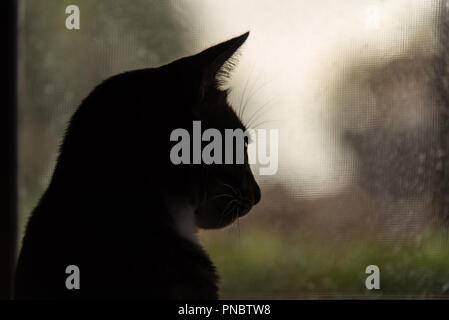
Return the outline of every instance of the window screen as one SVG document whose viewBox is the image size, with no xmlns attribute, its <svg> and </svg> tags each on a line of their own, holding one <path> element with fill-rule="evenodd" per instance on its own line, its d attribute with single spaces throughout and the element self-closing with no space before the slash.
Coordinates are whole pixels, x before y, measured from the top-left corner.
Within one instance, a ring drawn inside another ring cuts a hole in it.
<svg viewBox="0 0 449 320">
<path fill-rule="evenodd" d="M 239 54 L 237 67 L 223 86 L 230 89 L 229 102 L 236 108 L 245 106 L 242 118 L 254 128 L 277 129 L 277 158 L 269 174 L 260 174 L 263 164 L 253 164 L 253 171 L 262 191 L 261 201 L 248 215 L 223 230 L 201 231 L 201 242 L 209 253 L 221 277 L 221 297 L 228 298 L 442 297 L 449 295 L 449 249 L 447 245 L 449 214 L 449 160 L 448 41 L 446 1 L 399 0 L 389 1 L 372 0 L 316 1 L 285 0 L 209 1 L 171 1 L 79 0 L 75 1 L 21 0 L 19 11 L 19 223 L 21 237 L 28 217 L 49 184 L 67 122 L 82 100 L 102 79 L 127 70 L 159 66 L 250 30 L 250 36 Z M 67 30 L 65 8 L 76 4 L 81 12 L 79 29 Z M 373 288 L 368 277 L 377 272 L 381 283 Z"/>
</svg>

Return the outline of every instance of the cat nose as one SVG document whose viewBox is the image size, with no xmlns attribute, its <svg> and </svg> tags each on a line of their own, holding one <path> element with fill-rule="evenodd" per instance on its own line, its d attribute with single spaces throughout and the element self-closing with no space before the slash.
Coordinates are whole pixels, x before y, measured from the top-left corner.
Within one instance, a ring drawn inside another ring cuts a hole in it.
<svg viewBox="0 0 449 320">
<path fill-rule="evenodd" d="M 250 198 L 252 205 L 255 205 L 260 202 L 261 198 L 261 192 L 259 187 L 253 175 L 250 172 L 249 177 L 249 178 L 246 183 L 247 187 L 247 193 Z"/>
<path fill-rule="evenodd" d="M 249 212 L 252 206 L 249 202 L 245 201 L 247 202 L 241 202 L 237 204 L 240 210 L 238 210 L 238 214 L 240 217 L 243 216 Z"/>
<path fill-rule="evenodd" d="M 261 196 L 261 192 L 259 187 L 256 183 L 254 187 L 255 188 L 254 193 L 254 205 L 258 203 L 259 201 L 260 203 Z"/>
</svg>

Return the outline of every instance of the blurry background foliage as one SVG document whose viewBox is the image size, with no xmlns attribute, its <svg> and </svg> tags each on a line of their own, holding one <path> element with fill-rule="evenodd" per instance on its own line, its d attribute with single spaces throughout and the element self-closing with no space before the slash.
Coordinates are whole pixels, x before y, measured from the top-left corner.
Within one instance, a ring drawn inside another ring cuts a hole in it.
<svg viewBox="0 0 449 320">
<path fill-rule="evenodd" d="M 280 129 L 279 173 L 274 176 L 256 176 L 262 187 L 262 201 L 248 216 L 224 230 L 200 232 L 201 240 L 211 255 L 221 276 L 222 295 L 229 298 L 400 297 L 447 297 L 449 293 L 449 249 L 447 245 L 447 177 L 449 169 L 447 158 L 447 83 L 446 30 L 440 27 L 447 10 L 446 1 L 383 1 L 347 0 L 339 2 L 324 0 L 318 3 L 290 0 L 205 1 L 107 0 L 21 0 L 20 5 L 20 65 L 19 122 L 20 226 L 22 233 L 27 218 L 47 186 L 56 160 L 58 147 L 68 120 L 83 98 L 103 79 L 127 70 L 161 65 L 248 30 L 252 33 L 231 83 L 233 90 L 230 101 L 248 100 L 248 116 L 262 105 L 267 105 L 259 120 L 282 120 L 270 125 Z M 367 5 L 377 4 L 382 14 L 380 31 L 365 30 L 360 19 Z M 365 287 L 365 267 L 371 264 L 379 265 L 381 273 L 381 290 L 368 291 Z M 65 7 L 77 4 L 81 11 L 81 31 L 70 31 L 65 28 Z M 266 104 L 267 97 L 275 97 L 274 103 Z"/>
</svg>

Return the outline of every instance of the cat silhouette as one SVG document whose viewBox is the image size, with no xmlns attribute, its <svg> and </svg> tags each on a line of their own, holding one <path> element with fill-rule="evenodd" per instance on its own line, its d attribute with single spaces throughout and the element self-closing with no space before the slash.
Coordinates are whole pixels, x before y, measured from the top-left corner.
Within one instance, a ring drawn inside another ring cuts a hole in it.
<svg viewBox="0 0 449 320">
<path fill-rule="evenodd" d="M 249 32 L 211 47 L 195 55 L 179 59 L 164 66 L 126 72 L 109 78 L 96 87 L 83 101 L 69 122 L 51 181 L 28 222 L 16 269 L 15 284 L 15 298 L 21 299 L 155 298 L 160 299 L 218 299 L 218 276 L 212 262 L 198 241 L 196 234 L 198 228 L 220 228 L 226 226 L 247 213 L 260 199 L 260 190 L 248 164 L 246 153 L 244 164 L 173 164 L 170 160 L 170 151 L 174 143 L 170 138 L 171 132 L 179 127 L 192 132 L 192 121 L 200 121 L 204 130 L 212 128 L 224 132 L 225 128 L 247 130 L 227 101 L 227 90 L 220 89 L 235 64 L 235 53 L 247 39 Z M 79 267 L 79 289 L 68 289 L 66 268 L 71 265 Z"/>
</svg>

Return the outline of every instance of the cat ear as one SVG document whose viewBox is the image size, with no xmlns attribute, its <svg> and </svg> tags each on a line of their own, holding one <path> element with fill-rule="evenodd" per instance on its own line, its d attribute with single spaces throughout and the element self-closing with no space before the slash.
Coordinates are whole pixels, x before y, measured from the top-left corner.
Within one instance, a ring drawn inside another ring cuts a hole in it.
<svg viewBox="0 0 449 320">
<path fill-rule="evenodd" d="M 212 86 L 218 86 L 223 78 L 226 78 L 235 66 L 235 60 L 233 61 L 232 57 L 241 46 L 245 42 L 249 35 L 249 31 L 239 36 L 209 48 L 203 51 L 195 56 L 198 60 L 201 67 L 201 75 L 202 79 L 201 84 L 201 95 L 203 95 L 206 90 Z"/>
</svg>

